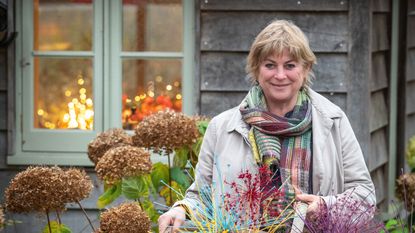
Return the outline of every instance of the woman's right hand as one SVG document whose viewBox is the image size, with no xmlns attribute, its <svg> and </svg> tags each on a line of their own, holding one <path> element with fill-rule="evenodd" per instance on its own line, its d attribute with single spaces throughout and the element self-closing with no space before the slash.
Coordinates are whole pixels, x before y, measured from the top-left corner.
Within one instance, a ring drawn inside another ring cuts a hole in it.
<svg viewBox="0 0 415 233">
<path fill-rule="evenodd" d="M 169 226 L 173 226 L 172 232 L 177 232 L 179 227 L 183 224 L 186 218 L 186 211 L 183 207 L 179 206 L 177 206 L 172 208 L 168 211 L 160 216 L 158 220 L 159 232 L 160 233 L 164 233 Z"/>
</svg>

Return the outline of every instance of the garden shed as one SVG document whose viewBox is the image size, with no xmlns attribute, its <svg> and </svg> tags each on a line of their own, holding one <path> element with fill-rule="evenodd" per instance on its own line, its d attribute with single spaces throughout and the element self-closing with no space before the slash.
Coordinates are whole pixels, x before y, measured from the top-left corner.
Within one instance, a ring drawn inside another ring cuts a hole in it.
<svg viewBox="0 0 415 233">
<path fill-rule="evenodd" d="M 394 182 L 401 169 L 405 167 L 405 149 L 409 138 L 415 134 L 415 0 L 210 0 L 0 0 L 0 193 L 2 194 L 15 174 L 28 166 L 41 164 L 85 167 L 93 179 L 94 189 L 91 196 L 84 201 L 84 206 L 95 220 L 98 216 L 97 199 L 104 189 L 97 179 L 86 153 L 88 142 L 100 132 L 115 127 L 131 130 L 152 108 L 155 112 L 167 106 L 190 115 L 198 114 L 212 116 L 239 104 L 251 85 L 244 70 L 247 54 L 256 34 L 273 19 L 290 19 L 305 32 L 317 57 L 317 64 L 314 68 L 315 78 L 312 88 L 340 106 L 347 114 L 361 146 L 376 189 L 377 202 L 381 211 L 388 211 L 388 204 L 394 197 Z M 34 215 L 9 215 L 22 223 L 5 228 L 3 232 L 38 232 L 45 223 Z M 81 209 L 71 204 L 62 220 L 76 232 L 87 232 L 87 222 L 80 218 Z M 82 118 L 70 114 L 83 108 Z"/>
</svg>

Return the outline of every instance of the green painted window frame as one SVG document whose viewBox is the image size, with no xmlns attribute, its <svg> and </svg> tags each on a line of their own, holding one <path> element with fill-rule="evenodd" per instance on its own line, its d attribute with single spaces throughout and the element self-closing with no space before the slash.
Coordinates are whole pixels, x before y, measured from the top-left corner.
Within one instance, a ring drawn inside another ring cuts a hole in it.
<svg viewBox="0 0 415 233">
<path fill-rule="evenodd" d="M 192 98 L 194 94 L 194 62 L 195 28 L 195 0 L 182 0 L 183 10 L 183 52 L 121 52 L 122 0 L 94 0 L 94 27 L 93 31 L 94 39 L 92 52 L 71 51 L 67 52 L 32 52 L 33 30 L 31 17 L 33 10 L 33 1 L 20 0 L 16 2 L 16 29 L 20 35 L 16 40 L 16 60 L 15 64 L 16 84 L 16 134 L 15 153 L 7 157 L 7 164 L 12 165 L 51 164 L 75 166 L 93 166 L 86 154 L 87 144 L 97 133 L 110 128 L 122 128 L 121 115 L 122 73 L 121 58 L 158 59 L 182 59 L 182 81 L 183 113 L 193 115 L 195 107 Z M 32 90 L 33 70 L 32 61 L 34 56 L 49 57 L 89 57 L 94 58 L 94 101 L 95 109 L 94 130 L 89 132 L 78 130 L 56 130 L 52 131 L 31 129 L 33 103 L 30 98 Z M 160 157 L 154 156 L 153 161 L 157 161 Z M 71 139 L 63 144 L 61 140 Z"/>
</svg>

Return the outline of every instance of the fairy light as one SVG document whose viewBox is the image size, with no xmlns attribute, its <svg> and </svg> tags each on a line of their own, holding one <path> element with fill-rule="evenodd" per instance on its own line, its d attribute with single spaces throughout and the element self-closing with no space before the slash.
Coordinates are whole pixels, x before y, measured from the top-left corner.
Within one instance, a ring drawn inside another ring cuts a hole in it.
<svg viewBox="0 0 415 233">
<path fill-rule="evenodd" d="M 43 116 L 44 114 L 44 110 L 42 109 L 38 109 L 37 113 L 39 116 Z"/>
<path fill-rule="evenodd" d="M 162 82 L 163 78 L 163 77 L 159 75 L 155 77 L 155 81 L 158 82 Z"/>
<path fill-rule="evenodd" d="M 167 85 L 166 88 L 167 91 L 171 91 L 172 89 L 172 85 Z"/>
<path fill-rule="evenodd" d="M 180 86 L 180 82 L 176 81 L 175 81 L 173 85 L 176 87 L 179 87 Z"/>
<path fill-rule="evenodd" d="M 147 93 L 149 97 L 154 97 L 154 92 L 152 91 L 148 91 Z"/>
<path fill-rule="evenodd" d="M 78 81 L 78 85 L 83 85 L 84 83 L 84 79 L 83 78 L 79 78 Z"/>
<path fill-rule="evenodd" d="M 181 94 L 177 94 L 176 97 L 177 101 L 178 100 L 182 99 L 182 95 Z"/>
<path fill-rule="evenodd" d="M 66 90 L 65 92 L 65 96 L 68 97 L 70 97 L 72 93 L 71 92 L 70 90 Z"/>
<path fill-rule="evenodd" d="M 140 101 L 140 97 L 139 96 L 135 96 L 134 99 L 137 103 L 138 102 Z"/>
<path fill-rule="evenodd" d="M 86 93 L 86 89 L 85 88 L 81 88 L 79 91 L 79 95 L 80 94 L 82 95 Z"/>
</svg>

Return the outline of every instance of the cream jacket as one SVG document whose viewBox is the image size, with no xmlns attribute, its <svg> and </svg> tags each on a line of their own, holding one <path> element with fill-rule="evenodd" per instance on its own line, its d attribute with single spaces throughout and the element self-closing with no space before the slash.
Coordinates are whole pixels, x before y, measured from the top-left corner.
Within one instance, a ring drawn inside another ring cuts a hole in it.
<svg viewBox="0 0 415 233">
<path fill-rule="evenodd" d="M 312 105 L 312 147 L 313 151 L 312 160 L 312 182 L 313 194 L 322 196 L 328 207 L 336 202 L 338 197 L 349 193 L 360 200 L 364 200 L 371 204 L 376 204 L 374 186 L 365 163 L 361 149 L 346 115 L 340 108 L 321 95 L 309 89 L 309 93 Z M 198 191 L 202 185 L 212 185 L 212 191 L 216 198 L 220 198 L 221 194 L 229 192 L 226 183 L 235 180 L 242 170 L 248 170 L 253 173 L 257 172 L 258 167 L 252 154 L 248 137 L 249 126 L 243 121 L 238 106 L 220 114 L 212 119 L 207 129 L 201 149 L 195 175 L 195 181 L 187 191 L 184 199 L 174 205 L 186 205 L 190 210 L 200 205 Z"/>
</svg>

